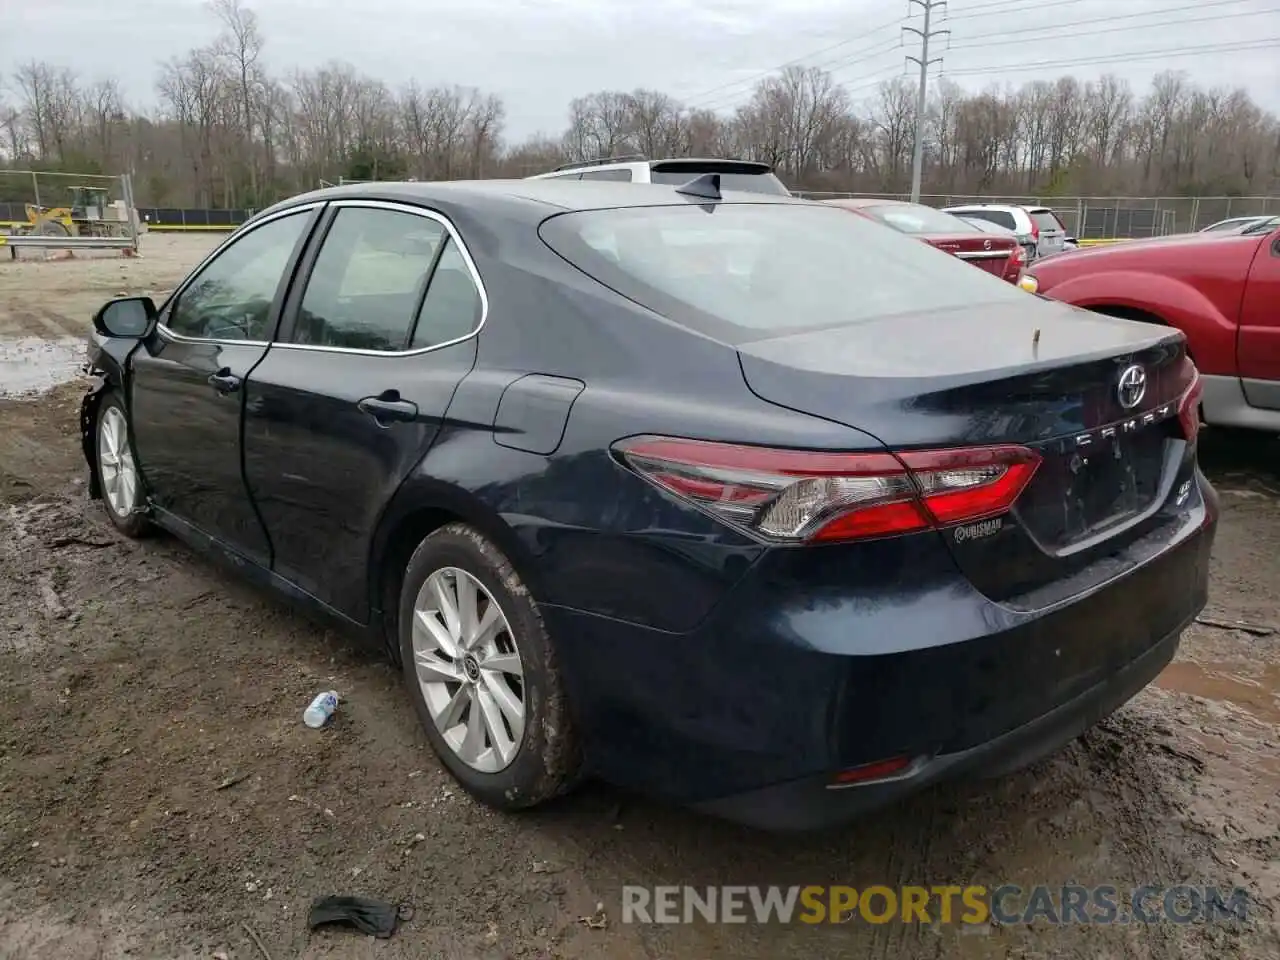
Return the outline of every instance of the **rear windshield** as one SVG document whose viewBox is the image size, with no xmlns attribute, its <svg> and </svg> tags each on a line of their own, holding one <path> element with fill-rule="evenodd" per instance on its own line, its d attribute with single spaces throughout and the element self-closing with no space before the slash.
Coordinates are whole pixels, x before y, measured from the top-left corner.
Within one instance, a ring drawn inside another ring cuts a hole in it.
<svg viewBox="0 0 1280 960">
<path fill-rule="evenodd" d="M 1046 210 L 1034 211 L 1030 214 L 1032 219 L 1040 230 L 1045 231 L 1056 231 L 1061 232 L 1065 230 L 1064 225 L 1052 211 Z"/>
<path fill-rule="evenodd" d="M 862 212 L 904 233 L 911 234 L 941 234 L 974 233 L 977 229 L 960 218 L 923 205 L 905 204 L 886 204 L 860 207 Z"/>
<path fill-rule="evenodd" d="M 1015 232 L 1017 228 L 1014 216 L 1010 213 L 1002 211 L 978 210 L 966 210 L 957 214 L 967 219 L 978 219 L 993 223 Z"/>
<path fill-rule="evenodd" d="M 583 211 L 557 215 L 543 222 L 541 234 L 550 247 L 578 268 L 624 296 L 672 320 L 728 342 L 740 342 L 808 329 L 845 325 L 883 316 L 979 308 L 985 304 L 1034 302 L 1025 293 L 1000 278 L 916 240 L 841 209 L 821 204 L 724 203 L 707 205 L 683 205 Z"/>
<path fill-rule="evenodd" d="M 707 173 L 718 173 L 721 178 L 721 190 L 742 191 L 781 196 L 790 196 L 788 189 L 772 172 L 766 171 L 759 173 L 718 169 L 713 166 L 687 166 L 682 168 L 674 166 L 655 167 L 651 168 L 651 181 L 658 184 L 681 185 Z"/>
</svg>

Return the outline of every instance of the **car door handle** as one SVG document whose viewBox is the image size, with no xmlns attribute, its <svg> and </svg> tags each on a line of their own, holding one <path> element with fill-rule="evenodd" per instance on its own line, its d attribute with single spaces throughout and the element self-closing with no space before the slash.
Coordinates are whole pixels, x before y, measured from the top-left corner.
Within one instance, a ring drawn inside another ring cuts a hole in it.
<svg viewBox="0 0 1280 960">
<path fill-rule="evenodd" d="M 232 374 L 228 368 L 223 368 L 208 377 L 208 382 L 219 394 L 226 395 L 238 391 L 242 384 L 242 378 Z"/>
<path fill-rule="evenodd" d="M 377 397 L 367 397 L 359 401 L 357 406 L 360 411 L 370 416 L 382 426 L 394 421 L 411 422 L 418 417 L 418 407 L 415 403 L 401 399 L 397 391 L 386 391 Z"/>
</svg>

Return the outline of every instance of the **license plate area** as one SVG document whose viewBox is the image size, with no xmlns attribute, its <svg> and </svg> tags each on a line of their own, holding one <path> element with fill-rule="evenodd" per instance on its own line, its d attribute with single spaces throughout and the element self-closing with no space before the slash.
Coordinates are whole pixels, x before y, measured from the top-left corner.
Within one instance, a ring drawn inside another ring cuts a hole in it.
<svg viewBox="0 0 1280 960">
<path fill-rule="evenodd" d="M 1166 424 L 1153 424 L 1137 431 L 1095 435 L 1086 446 L 1044 452 L 1044 459 L 1032 485 L 1018 504 L 1018 516 L 1025 527 L 1045 549 L 1061 550 L 1097 536 L 1151 509 L 1160 493 L 1171 434 Z"/>
</svg>

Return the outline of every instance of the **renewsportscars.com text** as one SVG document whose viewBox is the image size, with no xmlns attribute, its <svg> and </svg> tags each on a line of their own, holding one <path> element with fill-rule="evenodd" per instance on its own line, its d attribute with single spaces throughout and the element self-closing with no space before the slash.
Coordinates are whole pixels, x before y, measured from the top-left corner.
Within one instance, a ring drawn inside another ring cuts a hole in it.
<svg viewBox="0 0 1280 960">
<path fill-rule="evenodd" d="M 874 924 L 901 923 L 985 925 L 992 922 L 1004 925 L 1029 924 L 1039 921 L 1053 925 L 1085 924 L 1174 923 L 1246 921 L 1248 900 L 1246 890 L 1192 885 L 1119 887 L 1111 885 L 1088 886 L 1067 884 L 1060 886 L 975 885 L 889 886 L 730 886 L 712 887 L 664 886 L 653 887 L 625 886 L 622 892 L 622 922 L 653 924 L 711 923 L 804 924 L 863 922 Z"/>
</svg>

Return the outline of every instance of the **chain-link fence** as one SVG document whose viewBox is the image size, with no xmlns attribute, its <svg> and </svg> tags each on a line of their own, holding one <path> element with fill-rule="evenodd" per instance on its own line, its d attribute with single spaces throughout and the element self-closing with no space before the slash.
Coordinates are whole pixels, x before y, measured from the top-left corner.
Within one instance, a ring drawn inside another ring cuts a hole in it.
<svg viewBox="0 0 1280 960">
<path fill-rule="evenodd" d="M 922 195 L 922 202 L 937 207 L 979 203 L 1050 207 L 1064 223 L 1069 234 L 1081 240 L 1128 239 L 1197 231 L 1220 220 L 1236 217 L 1280 214 L 1280 197 L 1078 197 L 984 196 L 953 194 Z M 29 224 L 29 207 L 65 206 L 71 186 L 105 186 L 110 200 L 120 199 L 128 178 L 0 171 L 0 231 Z M 254 214 L 252 209 L 214 209 L 174 207 L 139 207 L 138 217 L 148 230 L 224 231 L 235 228 Z M 817 199 L 845 197 L 876 197 L 899 200 L 909 200 L 908 194 L 795 191 L 797 195 Z M 336 185 L 365 182 L 340 177 Z"/>
<path fill-rule="evenodd" d="M 921 195 L 921 202 L 937 208 L 980 203 L 1049 207 L 1062 220 L 1070 235 L 1082 240 L 1129 239 L 1198 231 L 1218 221 L 1233 217 L 1280 214 L 1280 197 L 1058 197 L 947 195 Z M 908 194 L 845 193 L 798 191 L 798 195 L 814 199 L 854 197 L 908 200 Z"/>
</svg>

